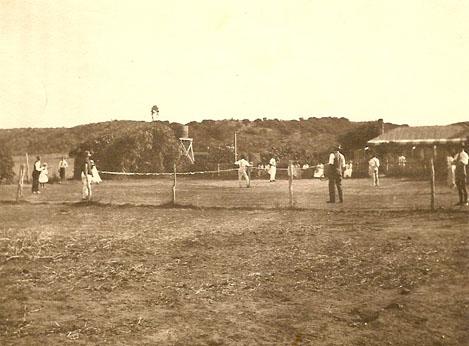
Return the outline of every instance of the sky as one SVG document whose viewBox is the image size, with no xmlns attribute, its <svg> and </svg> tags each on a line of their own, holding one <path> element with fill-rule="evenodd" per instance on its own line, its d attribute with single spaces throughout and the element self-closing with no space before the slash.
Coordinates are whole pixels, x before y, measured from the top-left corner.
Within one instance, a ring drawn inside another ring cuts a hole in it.
<svg viewBox="0 0 469 346">
<path fill-rule="evenodd" d="M 196 1 L 124 0 L 1 0 L 0 5 L 0 128 L 33 127 L 65 127 L 111 120 L 151 120 L 150 108 L 156 104 L 160 110 L 159 120 L 184 123 L 209 119 L 251 119 L 262 118 L 293 119 L 324 116 L 345 117 L 353 121 L 368 121 L 382 118 L 387 122 L 414 125 L 442 125 L 469 120 L 469 1 L 459 0 L 294 0 L 200 0 Z"/>
</svg>

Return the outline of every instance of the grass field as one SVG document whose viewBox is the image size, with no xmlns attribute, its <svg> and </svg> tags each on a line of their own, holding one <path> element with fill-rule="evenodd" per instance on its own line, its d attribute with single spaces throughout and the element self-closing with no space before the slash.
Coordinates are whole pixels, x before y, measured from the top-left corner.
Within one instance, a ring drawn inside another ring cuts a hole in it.
<svg viewBox="0 0 469 346">
<path fill-rule="evenodd" d="M 344 204 L 326 205 L 325 202 L 328 198 L 328 184 L 326 180 L 306 179 L 293 181 L 293 196 L 294 206 L 300 209 L 359 210 L 426 210 L 430 208 L 430 182 L 390 178 L 382 178 L 380 188 L 373 187 L 368 179 L 351 179 L 343 181 L 344 193 Z M 288 180 L 279 180 L 274 183 L 257 179 L 253 180 L 250 188 L 239 187 L 237 180 L 198 179 L 191 177 L 178 177 L 177 184 L 176 202 L 181 205 L 201 207 L 251 208 L 258 209 L 284 208 L 289 207 Z M 93 185 L 93 200 L 105 204 L 163 205 L 172 202 L 172 177 L 163 177 L 158 179 L 141 179 L 129 178 L 106 180 L 101 185 Z M 48 184 L 40 195 L 31 195 L 29 184 L 24 187 L 24 201 L 31 203 L 66 203 L 81 201 L 81 181 L 70 180 L 63 184 Z M 446 209 L 458 209 L 453 206 L 458 200 L 456 190 L 437 185 L 435 207 Z M 16 185 L 0 185 L 0 201 L 16 200 Z"/>
<path fill-rule="evenodd" d="M 32 195 L 26 186 L 24 203 L 14 204 L 15 186 L 0 186 L 0 345 L 61 345 L 65 344 L 154 345 L 463 345 L 469 344 L 469 235 L 469 209 L 451 207 L 456 200 L 455 191 L 439 186 L 437 190 L 437 212 L 429 212 L 429 183 L 384 179 L 380 188 L 371 187 L 368 180 L 344 181 L 345 204 L 327 206 L 327 181 L 294 181 L 295 209 L 288 209 L 288 182 L 254 181 L 251 189 L 239 188 L 236 181 L 178 179 L 177 202 L 191 208 L 154 208 L 171 200 L 171 179 L 149 180 L 106 180 L 94 189 L 96 203 L 81 203 L 81 185 L 75 181 L 48 186 L 39 196 Z"/>
</svg>

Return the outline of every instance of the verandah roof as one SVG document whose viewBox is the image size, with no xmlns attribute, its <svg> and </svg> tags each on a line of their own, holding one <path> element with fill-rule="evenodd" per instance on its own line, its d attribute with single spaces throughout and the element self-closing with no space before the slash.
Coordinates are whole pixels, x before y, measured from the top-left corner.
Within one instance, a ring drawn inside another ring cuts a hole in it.
<svg viewBox="0 0 469 346">
<path fill-rule="evenodd" d="M 430 126 L 408 127 L 398 127 L 367 142 L 370 145 L 376 145 L 392 143 L 406 145 L 431 144 L 446 144 L 453 143 L 455 144 L 469 141 L 469 123 L 463 123 L 445 126 Z"/>
</svg>

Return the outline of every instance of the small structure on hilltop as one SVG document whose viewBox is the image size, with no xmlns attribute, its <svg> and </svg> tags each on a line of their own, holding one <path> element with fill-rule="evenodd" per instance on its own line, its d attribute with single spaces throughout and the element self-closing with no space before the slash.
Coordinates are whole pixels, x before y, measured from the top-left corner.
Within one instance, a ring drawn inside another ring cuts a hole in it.
<svg viewBox="0 0 469 346">
<path fill-rule="evenodd" d="M 192 164 L 195 162 L 194 158 L 193 145 L 192 147 L 193 139 L 189 137 L 189 126 L 187 125 L 183 125 L 182 128 L 182 134 L 180 138 L 179 137 L 180 144 L 180 148 L 183 155 L 187 157 Z"/>
<path fill-rule="evenodd" d="M 154 105 L 151 109 L 151 113 L 153 123 L 158 117 L 159 113 L 159 109 L 157 105 Z"/>
</svg>

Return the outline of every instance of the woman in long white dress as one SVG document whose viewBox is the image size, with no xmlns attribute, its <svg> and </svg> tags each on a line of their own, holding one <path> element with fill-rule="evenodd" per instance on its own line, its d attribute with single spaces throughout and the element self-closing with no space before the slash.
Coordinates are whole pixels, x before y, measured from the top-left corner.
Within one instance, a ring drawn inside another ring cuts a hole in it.
<svg viewBox="0 0 469 346">
<path fill-rule="evenodd" d="M 100 177 L 99 173 L 93 160 L 90 160 L 91 166 L 92 179 L 92 183 L 94 183 L 98 184 L 102 182 L 102 180 Z"/>
<path fill-rule="evenodd" d="M 272 157 L 269 163 L 269 171 L 268 171 L 270 175 L 270 182 L 275 182 L 276 176 L 276 168 L 277 162 L 274 157 Z"/>
</svg>

